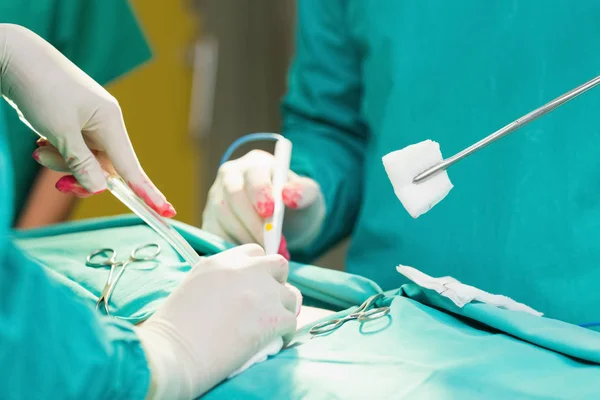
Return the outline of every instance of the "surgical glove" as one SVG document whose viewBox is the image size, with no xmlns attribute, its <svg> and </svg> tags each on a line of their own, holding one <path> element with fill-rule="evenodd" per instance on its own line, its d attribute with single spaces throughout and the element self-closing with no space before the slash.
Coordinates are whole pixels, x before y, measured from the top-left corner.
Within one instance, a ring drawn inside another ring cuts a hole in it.
<svg viewBox="0 0 600 400">
<path fill-rule="evenodd" d="M 192 399 L 201 395 L 233 373 L 267 344 L 280 337 L 287 343 L 295 333 L 297 298 L 293 291 L 284 285 L 288 274 L 288 262 L 279 255 L 264 256 L 264 250 L 257 245 L 253 244 L 235 248 L 205 259 L 193 268 L 184 280 L 166 300 L 154 315 L 136 329 L 149 363 L 151 375 L 150 399 Z"/>
<path fill-rule="evenodd" d="M 263 228 L 264 220 L 274 214 L 274 200 L 272 194 L 272 181 L 274 157 L 269 153 L 255 149 L 241 158 L 223 164 L 219 170 L 216 180 L 209 192 L 207 204 L 203 213 L 203 229 L 233 243 L 256 243 L 264 245 Z M 282 240 L 279 253 L 289 259 L 288 248 L 292 250 L 299 249 L 309 244 L 319 234 L 325 213 L 325 202 L 319 186 L 314 180 L 290 172 L 282 194 L 284 203 L 288 208 L 285 213 L 283 228 L 284 237 Z"/>
<path fill-rule="evenodd" d="M 140 165 L 130 142 L 124 123 L 120 107 L 116 99 L 51 45 L 32 32 L 18 25 L 0 24 L 0 89 L 2 94 L 17 111 L 23 121 L 49 141 L 41 141 L 42 146 L 34 154 L 34 158 L 42 164 L 56 170 L 73 173 L 74 177 L 65 178 L 57 184 L 59 190 L 72 192 L 82 195 L 102 192 L 107 188 L 106 181 L 99 159 L 103 162 L 104 169 L 111 173 L 116 171 L 145 202 L 162 215 L 169 217 L 175 215 L 175 211 L 146 175 Z"/>
</svg>

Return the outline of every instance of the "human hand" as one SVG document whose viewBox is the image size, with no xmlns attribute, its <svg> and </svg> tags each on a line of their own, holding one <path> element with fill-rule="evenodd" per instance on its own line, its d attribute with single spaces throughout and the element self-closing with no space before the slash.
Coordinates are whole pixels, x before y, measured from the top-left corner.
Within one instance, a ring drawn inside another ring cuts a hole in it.
<svg viewBox="0 0 600 400">
<path fill-rule="evenodd" d="M 59 190 L 85 196 L 98 193 L 106 190 L 106 179 L 102 166 L 107 173 L 118 173 L 145 202 L 163 216 L 172 217 L 176 212 L 172 206 L 144 173 L 130 142 L 119 105 L 116 99 L 51 45 L 32 32 L 18 25 L 0 24 L 0 88 L 3 95 L 34 130 L 47 139 L 39 142 L 40 146 L 32 155 L 40 164 L 58 171 L 69 172 L 74 175 L 63 178 L 56 184 Z"/>
<path fill-rule="evenodd" d="M 264 256 L 264 250 L 257 245 L 253 244 L 235 248 L 205 259 L 191 270 L 185 279 L 166 300 L 156 313 L 136 329 L 150 365 L 152 380 L 150 399 L 191 399 L 201 395 L 230 375 L 273 339 L 283 337 L 286 342 L 292 338 L 296 328 L 297 295 L 285 284 L 288 273 L 288 262 L 279 255 Z"/>
<path fill-rule="evenodd" d="M 274 164 L 274 157 L 269 153 L 254 149 L 241 158 L 223 164 L 219 170 L 217 177 L 209 192 L 207 203 L 203 215 L 203 229 L 233 243 L 256 243 L 264 245 L 263 230 L 264 220 L 272 216 L 274 211 L 274 200 L 272 196 L 272 175 Z M 282 191 L 283 201 L 287 207 L 283 227 L 285 235 L 282 239 L 279 254 L 289 259 L 288 248 L 299 248 L 309 243 L 319 233 L 325 212 L 324 200 L 319 185 L 312 179 L 300 176 L 290 171 L 287 183 Z"/>
</svg>

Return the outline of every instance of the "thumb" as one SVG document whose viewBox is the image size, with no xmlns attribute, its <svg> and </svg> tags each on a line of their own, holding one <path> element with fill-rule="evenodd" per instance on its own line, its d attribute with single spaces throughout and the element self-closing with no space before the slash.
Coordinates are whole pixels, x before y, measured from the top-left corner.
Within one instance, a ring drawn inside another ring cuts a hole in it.
<svg viewBox="0 0 600 400">
<path fill-rule="evenodd" d="M 73 174 L 76 180 L 89 192 L 93 194 L 99 193 L 107 189 L 106 179 L 103 171 L 98 161 L 88 147 L 80 133 L 76 133 L 68 136 L 62 141 L 56 147 L 64 159 L 68 168 Z"/>
<path fill-rule="evenodd" d="M 305 177 L 301 177 L 290 171 L 289 175 L 289 179 L 282 191 L 282 197 L 285 205 L 290 208 L 300 210 L 308 207 L 314 203 L 318 199 L 321 192 L 319 185 L 312 179 Z"/>
</svg>

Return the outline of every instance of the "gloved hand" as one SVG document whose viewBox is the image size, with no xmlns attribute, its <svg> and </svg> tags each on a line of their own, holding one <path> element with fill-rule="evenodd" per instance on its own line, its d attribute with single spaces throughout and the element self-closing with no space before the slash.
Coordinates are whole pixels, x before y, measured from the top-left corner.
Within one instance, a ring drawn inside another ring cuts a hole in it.
<svg viewBox="0 0 600 400">
<path fill-rule="evenodd" d="M 157 399 L 192 399 L 198 397 L 223 380 L 241 366 L 259 350 L 274 339 L 282 336 L 287 343 L 296 331 L 296 306 L 297 298 L 293 291 L 284 285 L 288 274 L 287 260 L 278 255 L 264 256 L 264 250 L 257 245 L 252 244 L 238 247 L 205 259 L 191 270 L 185 279 L 167 299 L 154 315 L 136 329 L 149 362 L 151 373 L 151 386 L 148 398 Z"/>
<path fill-rule="evenodd" d="M 3 95 L 28 123 L 31 127 L 49 140 L 40 142 L 42 146 L 35 151 L 34 158 L 43 165 L 56 170 L 73 173 L 74 177 L 67 177 L 57 183 L 58 190 L 84 195 L 99 193 L 106 189 L 106 181 L 99 160 L 103 161 L 103 166 L 109 173 L 115 170 L 146 203 L 167 218 L 175 215 L 175 210 L 145 174 L 138 161 L 129 139 L 118 102 L 104 89 L 48 43 L 32 32 L 18 25 L 0 24 L 0 90 Z"/>
<path fill-rule="evenodd" d="M 274 157 L 269 153 L 254 149 L 241 158 L 223 164 L 219 170 L 216 180 L 209 192 L 207 204 L 203 213 L 203 229 L 233 243 L 256 243 L 264 245 L 263 234 L 263 220 L 273 215 L 274 207 L 274 200 L 272 196 L 272 171 L 274 164 Z M 284 204 L 288 207 L 284 218 L 283 231 L 285 236 L 282 240 L 279 253 L 289 259 L 288 247 L 292 249 L 300 248 L 311 242 L 319 232 L 325 213 L 325 204 L 319 185 L 313 180 L 290 172 L 287 183 L 282 192 Z"/>
</svg>

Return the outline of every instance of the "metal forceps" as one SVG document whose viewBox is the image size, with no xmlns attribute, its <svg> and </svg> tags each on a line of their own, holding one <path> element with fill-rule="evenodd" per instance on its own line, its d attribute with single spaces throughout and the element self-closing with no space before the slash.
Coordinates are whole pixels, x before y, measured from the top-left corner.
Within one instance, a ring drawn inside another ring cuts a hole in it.
<svg viewBox="0 0 600 400">
<path fill-rule="evenodd" d="M 499 139 L 517 130 L 529 123 L 543 116 L 592 88 L 600 84 L 600 75 L 562 95 L 546 104 L 536 109 L 521 117 L 465 149 L 451 157 L 442 161 L 420 173 L 413 179 L 413 183 L 417 184 L 423 182 L 436 174 L 449 168 L 450 166 Z"/>
<path fill-rule="evenodd" d="M 377 319 L 388 315 L 390 311 L 389 307 L 374 308 L 376 301 L 385 296 L 381 293 L 370 297 L 354 312 L 342 318 L 333 319 L 316 324 L 310 329 L 309 334 L 313 335 L 317 335 L 331 332 L 337 329 L 346 322 L 352 320 L 356 320 L 361 323 Z"/>
<path fill-rule="evenodd" d="M 110 316 L 109 305 L 108 303 L 111 296 L 117 283 L 121 277 L 127 265 L 135 262 L 150 261 L 154 259 L 160 254 L 161 250 L 160 245 L 153 243 L 148 243 L 134 249 L 127 260 L 121 261 L 116 261 L 116 250 L 109 248 L 103 248 L 95 251 L 88 255 L 86 259 L 86 265 L 92 267 L 110 267 L 110 271 L 104 287 L 96 303 L 96 309 L 97 311 L 102 303 L 106 314 Z M 144 250 L 153 249 L 149 254 L 144 255 Z"/>
</svg>

